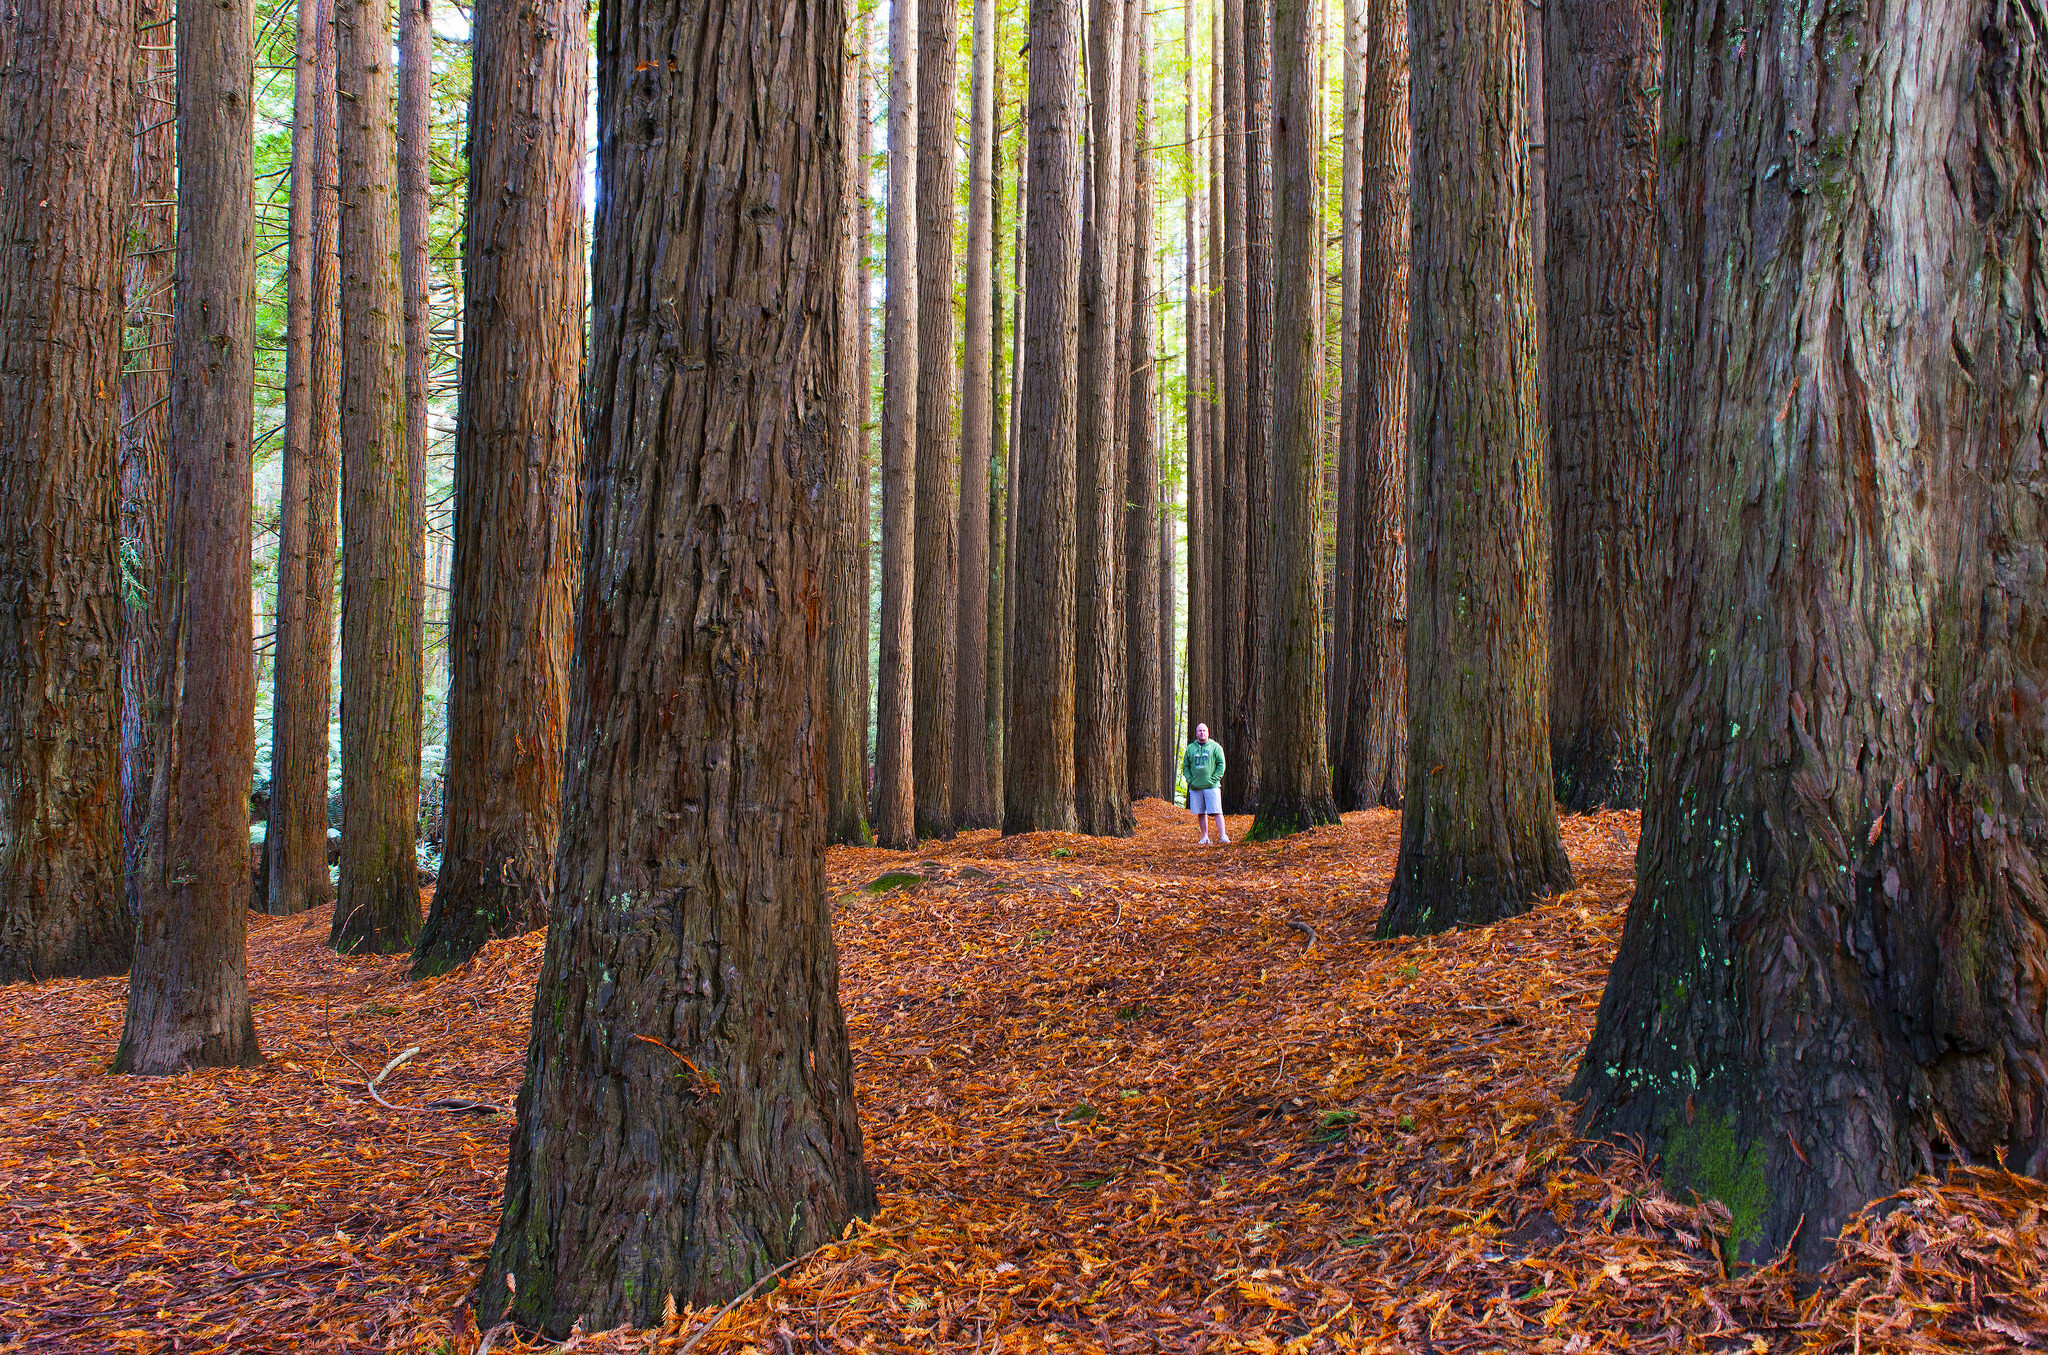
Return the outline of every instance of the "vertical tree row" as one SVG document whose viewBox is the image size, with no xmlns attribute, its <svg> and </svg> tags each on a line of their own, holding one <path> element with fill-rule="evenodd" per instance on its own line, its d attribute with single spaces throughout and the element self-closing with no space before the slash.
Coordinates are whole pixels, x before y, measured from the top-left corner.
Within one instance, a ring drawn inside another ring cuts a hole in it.
<svg viewBox="0 0 2048 1355">
<path fill-rule="evenodd" d="M 298 0 L 286 325 L 286 425 L 281 487 L 272 708 L 271 783 L 259 906 L 271 914 L 292 914 L 329 903 L 334 896 L 328 873 L 328 778 L 337 511 L 340 470 L 339 409 L 340 335 L 336 177 L 336 89 L 333 0 Z"/>
<path fill-rule="evenodd" d="M 50 0 L 15 0 L 0 92 L 0 366 L 0 627 L 0 981 L 120 973 L 131 961 L 132 935 L 123 878 L 119 707 L 122 615 L 117 573 L 120 496 L 116 449 L 124 313 L 122 271 L 134 168 L 128 145 L 134 89 L 135 5 L 121 1 L 79 9 Z"/>
</svg>

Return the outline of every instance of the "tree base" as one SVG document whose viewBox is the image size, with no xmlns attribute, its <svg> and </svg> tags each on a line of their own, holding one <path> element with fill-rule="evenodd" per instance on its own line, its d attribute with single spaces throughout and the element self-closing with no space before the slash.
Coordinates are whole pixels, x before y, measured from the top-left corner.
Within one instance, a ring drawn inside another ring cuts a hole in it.
<svg viewBox="0 0 2048 1355">
<path fill-rule="evenodd" d="M 1328 797 L 1291 796 L 1281 800 L 1270 798 L 1260 805 L 1252 827 L 1243 840 L 1250 843 L 1272 841 L 1317 827 L 1339 823 L 1340 819 L 1333 800 Z"/>
<path fill-rule="evenodd" d="M 448 883 L 453 876 L 470 873 L 444 864 L 441 883 L 437 888 L 427 919 L 416 944 L 409 977 L 418 980 L 445 974 L 471 958 L 489 941 L 526 934 L 547 925 L 547 887 L 535 880 L 479 882 L 464 887 Z"/>
<path fill-rule="evenodd" d="M 1456 929 L 1488 925 L 1527 912 L 1536 900 L 1574 888 L 1572 872 L 1553 823 L 1526 856 L 1504 860 L 1494 855 L 1470 856 L 1414 850 L 1404 841 L 1385 907 L 1375 927 L 1376 939 L 1434 934 Z"/>
<path fill-rule="evenodd" d="M 829 845 L 852 846 L 866 846 L 875 845 L 873 836 L 864 817 L 857 813 L 839 822 L 827 823 L 827 841 Z"/>
<path fill-rule="evenodd" d="M 1580 728 L 1566 745 L 1553 748 L 1556 799 L 1569 812 L 1579 813 L 1605 809 L 1640 809 L 1646 776 L 1644 749 L 1640 743 L 1625 745 L 1608 731 Z"/>
<path fill-rule="evenodd" d="M 350 903 L 350 891 L 344 886 L 341 899 L 337 902 L 328 945 L 339 954 L 400 954 L 412 950 L 421 928 L 417 869 L 405 871 L 405 878 L 383 881 L 376 888 L 354 891 L 357 901 Z"/>
<path fill-rule="evenodd" d="M 1103 803 L 1076 806 L 1076 831 L 1087 836 L 1123 838 L 1133 836 L 1136 830 L 1135 817 L 1128 801 L 1111 801 Z"/>
<path fill-rule="evenodd" d="M 111 1066 L 113 1073 L 152 1076 L 172 1075 L 204 1067 L 255 1067 L 263 1063 L 250 1012 L 245 1001 L 235 1013 L 203 1001 L 190 1010 L 180 1007 L 169 992 L 142 993 L 131 1003 L 126 1027 Z"/>
</svg>

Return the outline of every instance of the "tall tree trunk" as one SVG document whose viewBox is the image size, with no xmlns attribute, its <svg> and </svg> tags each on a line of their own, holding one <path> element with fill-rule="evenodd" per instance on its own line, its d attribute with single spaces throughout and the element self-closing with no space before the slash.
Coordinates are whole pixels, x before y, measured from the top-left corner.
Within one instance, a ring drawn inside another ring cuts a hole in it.
<svg viewBox="0 0 2048 1355">
<path fill-rule="evenodd" d="M 1031 9 L 1028 45 L 1027 256 L 1032 262 L 1026 280 L 1016 446 L 1021 449 L 1014 485 L 1014 671 L 1009 687 L 1004 832 L 1075 830 L 1075 718 L 1076 434 L 1080 260 L 1081 114 L 1078 86 L 1080 31 L 1079 0 L 1042 0 Z"/>
<path fill-rule="evenodd" d="M 1270 546 L 1273 536 L 1274 401 L 1273 376 L 1275 280 L 1273 175 L 1271 0 L 1244 0 L 1246 345 L 1247 395 L 1243 464 L 1244 499 L 1242 696 L 1234 710 L 1224 796 L 1227 806 L 1251 811 L 1258 803 L 1262 775 L 1266 688 L 1266 627 L 1273 608 Z"/>
<path fill-rule="evenodd" d="M 878 844 L 898 850 L 915 847 L 917 832 L 912 753 L 913 538 L 918 450 L 919 324 L 919 271 L 917 217 L 919 3 L 891 4 L 888 136 L 888 189 L 881 448 L 882 499 L 880 633 L 873 821 Z"/>
<path fill-rule="evenodd" d="M 843 39 L 850 48 L 838 117 L 845 164 L 838 208 L 844 221 L 838 280 L 838 406 L 834 415 L 834 459 L 825 489 L 829 500 L 826 578 L 826 827 L 828 843 L 867 845 L 864 749 L 866 718 L 861 679 L 868 634 L 868 597 L 863 590 L 861 564 L 868 550 L 865 458 L 867 389 L 864 377 L 867 342 L 862 179 L 865 169 L 860 123 L 864 102 L 864 48 L 858 44 L 861 30 L 851 25 Z"/>
<path fill-rule="evenodd" d="M 974 0 L 970 82 L 968 202 L 964 354 L 961 391 L 955 728 L 953 736 L 952 818 L 957 828 L 995 827 L 990 791 L 987 730 L 990 521 L 989 505 L 994 433 L 993 386 L 993 150 L 994 125 L 993 0 Z"/>
<path fill-rule="evenodd" d="M 1165 727 L 1160 640 L 1160 477 L 1153 341 L 1153 190 L 1150 152 L 1143 148 L 1153 137 L 1150 32 L 1142 7 L 1134 11 L 1140 27 L 1135 98 L 1140 111 L 1132 157 L 1135 193 L 1132 205 L 1131 288 L 1126 310 L 1130 355 L 1127 376 L 1125 558 L 1125 647 L 1128 680 L 1126 761 L 1130 798 L 1164 798 L 1172 789 L 1159 786 L 1161 759 L 1158 743 Z"/>
<path fill-rule="evenodd" d="M 1242 811 L 1244 763 L 1247 758 L 1248 695 L 1246 689 L 1246 457 L 1250 418 L 1247 246 L 1247 168 L 1245 27 L 1248 2 L 1256 10 L 1257 0 L 1223 0 L 1222 64 L 1223 254 L 1223 431 L 1220 476 L 1211 482 L 1221 489 L 1211 602 L 1217 673 L 1212 731 L 1227 746 L 1227 779 L 1223 787 L 1226 807 Z"/>
<path fill-rule="evenodd" d="M 1027 450 L 1020 439 L 1024 345 L 1025 289 L 1024 248 L 1028 209 L 1028 134 L 1029 94 L 1019 110 L 1016 204 L 1018 208 L 1013 226 L 1012 275 L 1015 285 L 1012 297 L 1011 395 L 1008 433 L 1009 459 L 1006 466 L 1003 632 L 1002 657 L 1004 696 L 1001 707 L 992 714 L 1001 727 L 1005 754 L 1001 770 L 1003 784 L 998 796 L 1006 824 L 1009 764 L 1015 731 L 1010 722 L 1012 702 L 1017 689 L 1016 642 L 1018 597 L 1017 568 L 1017 528 L 1023 463 Z"/>
<path fill-rule="evenodd" d="M 1120 837 L 1132 832 L 1123 724 L 1117 707 L 1124 683 L 1120 564 L 1117 538 L 1123 510 L 1122 465 L 1117 453 L 1120 371 L 1117 336 L 1125 320 L 1118 303 L 1118 278 L 1124 224 L 1123 193 L 1125 0 L 1092 0 L 1088 29 L 1089 124 L 1087 146 L 1090 180 L 1082 239 L 1078 389 L 1076 626 L 1074 747 L 1076 824 L 1083 833 Z"/>
<path fill-rule="evenodd" d="M 880 620 L 873 599 L 874 518 L 872 492 L 875 418 L 873 373 L 874 333 L 872 297 L 874 202 L 872 182 L 873 71 L 872 72 L 871 12 L 862 12 L 858 20 L 859 67 L 857 294 L 859 298 L 858 407 L 861 420 L 857 466 L 859 503 L 856 515 L 859 575 L 858 592 L 863 619 L 857 643 L 859 764 L 862 780 L 862 806 L 870 824 L 873 762 L 869 718 L 873 705 L 874 686 L 869 647 L 871 628 Z"/>
<path fill-rule="evenodd" d="M 1230 336 L 1227 318 L 1230 272 L 1225 250 L 1232 200 L 1226 196 L 1228 123 L 1231 96 L 1224 82 L 1226 47 L 1223 13 L 1229 0 L 1212 0 L 1209 5 L 1210 51 L 1210 98 L 1206 249 L 1206 329 L 1208 416 L 1203 484 L 1205 530 L 1203 560 L 1205 606 L 1200 623 L 1204 652 L 1204 701 L 1199 712 L 1191 710 L 1177 742 L 1190 736 L 1195 722 L 1207 722 L 1217 738 L 1223 732 L 1226 689 L 1223 658 L 1224 616 L 1227 606 L 1221 571 L 1230 523 L 1225 509 L 1228 391 L 1232 364 L 1221 360 Z"/>
<path fill-rule="evenodd" d="M 1543 490 L 1546 476 L 1536 378 L 1534 280 L 1527 193 L 1522 11 L 1485 0 L 1410 0 L 1410 28 L 1422 74 L 1412 83 L 1413 187 L 1410 360 L 1414 398 L 1409 484 L 1408 771 L 1400 854 L 1378 930 L 1381 937 L 1484 924 L 1525 910 L 1534 898 L 1571 887 L 1571 871 L 1559 839 L 1551 781 L 1546 703 L 1549 537 Z"/>
<path fill-rule="evenodd" d="M 389 0 L 336 0 L 340 186 L 342 529 L 343 538 L 342 681 L 343 834 L 339 894 L 329 940 L 338 951 L 409 951 L 421 926 L 416 858 L 421 690 L 419 623 L 421 584 L 405 397 L 406 358 L 395 169 Z"/>
<path fill-rule="evenodd" d="M 0 59 L 0 406 L 0 557 L 9 562 L 0 594 L 0 981 L 122 973 L 129 965 L 134 940 L 123 880 L 121 801 L 118 415 L 123 323 L 123 265 L 129 223 L 135 5 L 124 1 L 82 7 L 41 0 L 13 0 L 14 30 Z"/>
<path fill-rule="evenodd" d="M 150 805 L 152 823 L 140 868 L 134 964 L 115 1071 L 165 1075 L 197 1066 L 246 1066 L 260 1060 L 246 987 L 249 813 L 254 717 L 250 541 L 254 372 L 253 31 L 249 7 L 182 0 L 175 15 L 178 56 L 178 217 L 170 404 L 171 471 L 166 579 L 171 590 L 159 690 L 167 695 Z"/>
<path fill-rule="evenodd" d="M 2040 866 L 2048 745 L 2041 707 L 2047 586 L 2038 521 L 2044 410 L 2037 363 L 2048 181 L 2030 119 L 2048 92 L 2048 48 L 2028 13 L 2002 0 L 1952 0 L 1925 13 L 1884 6 L 1812 16 L 1775 2 L 1749 16 L 1762 32 L 1801 31 L 1802 42 L 1731 45 L 1718 13 L 1675 20 L 1664 68 L 1662 215 L 1660 555 L 1656 687 L 1636 892 L 1578 1083 L 1592 1131 L 1641 1137 L 1675 1187 L 1721 1199 L 1734 1213 L 1728 1251 L 1753 1260 L 1793 1243 L 1801 1266 L 1818 1269 L 1853 1210 L 1957 1159 L 2048 1175 L 2048 1043 L 2040 1018 L 2048 977 L 2048 892 Z M 1756 176 L 1790 147 L 1803 148 L 1778 174 Z"/>
<path fill-rule="evenodd" d="M 1399 807 L 1407 777 L 1406 632 L 1408 575 L 1406 558 L 1409 446 L 1410 109 L 1408 0 L 1366 0 L 1365 64 L 1360 119 L 1360 237 L 1358 299 L 1356 374 L 1356 459 L 1353 566 L 1355 577 L 1347 700 L 1346 742 L 1337 769 L 1337 803 L 1344 808 Z"/>
<path fill-rule="evenodd" d="M 162 644 L 168 619 L 163 571 L 168 483 L 168 412 L 171 293 L 175 239 L 175 61 L 171 51 L 173 0 L 139 0 L 135 16 L 138 31 L 152 36 L 134 45 L 132 214 L 125 271 L 127 338 L 119 401 L 118 467 L 120 507 L 119 564 L 121 602 L 120 718 L 121 828 L 127 907 L 136 907 L 142 844 L 146 841 L 158 718 Z"/>
<path fill-rule="evenodd" d="M 482 0 L 473 11 L 461 368 L 455 454 L 454 552 L 449 593 L 447 728 L 443 855 L 432 907 L 414 956 L 415 977 L 444 972 L 494 938 L 522 934 L 547 923 L 556 840 L 578 555 L 577 508 L 583 441 L 581 394 L 585 299 L 583 157 L 589 35 L 579 0 Z"/>
<path fill-rule="evenodd" d="M 259 907 L 272 914 L 292 915 L 333 901 L 327 856 L 329 718 L 331 706 L 335 543 L 340 454 L 338 419 L 339 332 L 335 182 L 335 61 L 332 0 L 301 0 L 297 33 L 291 179 L 291 241 L 287 272 L 286 428 L 282 475 L 275 617 L 270 794 Z"/>
<path fill-rule="evenodd" d="M 954 833 L 954 753 L 959 595 L 957 589 L 959 488 L 955 478 L 954 395 L 956 375 L 953 294 L 957 161 L 955 130 L 959 0 L 920 0 L 918 65 L 917 264 L 919 279 L 913 638 L 913 742 L 916 832 L 919 838 L 950 838 Z"/>
<path fill-rule="evenodd" d="M 1361 160 L 1366 9 L 1371 0 L 1343 0 L 1343 34 L 1340 217 L 1341 291 L 1337 348 L 1340 374 L 1337 419 L 1337 477 L 1333 614 L 1328 672 L 1328 747 L 1334 758 L 1345 749 L 1349 710 L 1351 668 L 1358 605 L 1357 512 L 1359 469 L 1358 408 L 1361 222 Z"/>
<path fill-rule="evenodd" d="M 1204 475 L 1210 403 L 1206 315 L 1208 282 L 1204 246 L 1198 228 L 1198 204 L 1204 200 L 1202 159 L 1195 85 L 1196 51 L 1195 0 L 1183 5 L 1183 136 L 1188 145 L 1189 177 L 1184 203 L 1185 350 L 1185 459 L 1183 476 L 1186 520 L 1184 569 L 1187 593 L 1186 662 L 1189 712 L 1206 709 L 1206 688 L 1200 632 L 1207 623 L 1205 577 L 1199 559 L 1208 527 Z M 1178 725 L 1169 695 L 1165 732 L 1167 768 L 1165 795 L 1172 797 L 1177 780 L 1172 770 Z M 1166 607 L 1163 619 L 1171 624 L 1171 607 Z"/>
<path fill-rule="evenodd" d="M 999 11 L 991 7 L 990 217 L 989 264 L 991 282 L 990 333 L 991 373 L 991 460 L 986 520 L 989 546 L 986 574 L 986 620 L 982 660 L 984 675 L 982 740 L 985 748 L 984 780 L 988 796 L 988 816 L 983 826 L 999 827 L 1002 819 L 1003 762 L 1002 721 L 1005 673 L 1004 653 L 1007 567 L 1007 526 L 1010 441 L 1007 420 L 1011 403 L 1007 387 L 1010 371 L 1004 348 L 1004 293 L 1000 255 L 1004 247 L 1002 123 L 1002 29 Z"/>
<path fill-rule="evenodd" d="M 424 627 L 426 573 L 425 492 L 426 460 L 429 437 L 429 299 L 428 232 L 432 80 L 430 0 L 396 0 L 400 17 L 398 118 L 399 227 L 405 339 L 405 437 L 410 468 L 407 536 L 415 556 L 415 575 L 420 581 L 420 604 L 413 609 L 413 636 L 423 673 L 425 660 Z"/>
<path fill-rule="evenodd" d="M 1544 18 L 1551 78 L 1547 94 L 1549 212 L 1547 393 L 1554 514 L 1550 727 L 1558 799 L 1571 809 L 1640 804 L 1649 720 L 1649 515 L 1656 441 L 1656 222 L 1654 211 L 1662 31 L 1660 9 L 1650 1 L 1549 0 Z"/>
<path fill-rule="evenodd" d="M 1158 516 L 1158 594 L 1156 642 L 1160 656 L 1160 708 L 1154 734 L 1155 758 L 1162 798 L 1171 803 L 1176 786 L 1179 745 L 1175 736 L 1179 724 L 1175 664 L 1175 589 L 1172 570 L 1175 551 L 1173 524 L 1173 501 L 1161 475 L 1161 494 L 1155 509 Z"/>
<path fill-rule="evenodd" d="M 829 528 L 819 486 L 830 470 L 838 405 L 844 10 L 838 0 L 627 0 L 600 11 L 600 122 L 586 518 L 555 924 L 548 930 L 500 1224 L 478 1305 L 486 1321 L 504 1314 L 560 1338 L 572 1327 L 655 1326 L 669 1304 L 718 1304 L 825 1242 L 875 1205 L 861 1147 L 824 873 L 822 592 Z M 691 53 L 680 71 L 649 79 L 675 53 Z"/>
<path fill-rule="evenodd" d="M 1258 811 L 1249 839 L 1267 840 L 1336 821 L 1327 759 L 1322 589 L 1322 497 L 1325 463 L 1322 331 L 1325 281 L 1316 12 L 1309 0 L 1275 0 L 1272 48 L 1274 57 L 1273 148 L 1277 171 L 1274 384 L 1273 524 L 1267 546 L 1270 588 L 1264 637 L 1265 721 L 1260 741 L 1261 769 Z"/>
</svg>

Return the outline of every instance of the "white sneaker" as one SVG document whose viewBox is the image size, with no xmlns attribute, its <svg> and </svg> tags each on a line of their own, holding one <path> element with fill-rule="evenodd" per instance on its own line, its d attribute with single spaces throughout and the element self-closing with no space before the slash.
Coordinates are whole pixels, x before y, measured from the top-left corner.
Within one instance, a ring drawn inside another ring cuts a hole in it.
<svg viewBox="0 0 2048 1355">
<path fill-rule="evenodd" d="M 1211 840 L 1205 836 L 1196 844 L 1202 846 L 1211 845 Z"/>
<path fill-rule="evenodd" d="M 1230 840 L 1225 834 L 1221 839 L 1221 845 L 1230 845 Z"/>
</svg>

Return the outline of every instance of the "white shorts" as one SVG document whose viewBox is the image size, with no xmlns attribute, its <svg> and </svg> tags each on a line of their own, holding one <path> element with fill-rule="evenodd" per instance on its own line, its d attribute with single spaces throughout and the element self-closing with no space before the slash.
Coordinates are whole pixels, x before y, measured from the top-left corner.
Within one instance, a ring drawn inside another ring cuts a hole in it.
<svg viewBox="0 0 2048 1355">
<path fill-rule="evenodd" d="M 1190 813 L 1196 816 L 1222 815 L 1220 787 L 1206 789 L 1192 789 L 1188 792 Z"/>
</svg>

